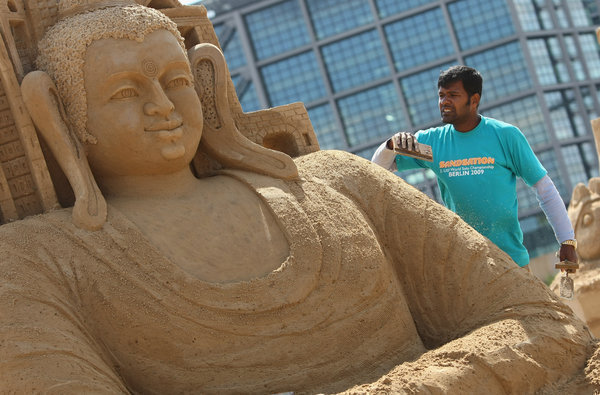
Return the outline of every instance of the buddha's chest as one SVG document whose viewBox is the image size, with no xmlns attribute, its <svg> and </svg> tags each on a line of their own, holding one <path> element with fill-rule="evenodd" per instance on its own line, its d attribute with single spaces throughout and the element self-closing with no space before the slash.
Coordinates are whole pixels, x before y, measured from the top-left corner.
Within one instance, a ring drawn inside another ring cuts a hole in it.
<svg viewBox="0 0 600 395">
<path fill-rule="evenodd" d="M 332 237 L 327 239 L 318 255 L 292 250 L 292 256 L 276 271 L 254 281 L 222 284 L 207 284 L 177 270 L 170 276 L 153 273 L 155 262 L 148 261 L 150 272 L 142 271 L 107 287 L 94 299 L 104 301 L 96 305 L 93 319 L 112 324 L 103 326 L 102 341 L 109 349 L 131 389 L 142 393 L 150 389 L 160 392 L 236 392 L 236 385 L 248 392 L 282 392 L 286 389 L 302 389 L 306 386 L 330 383 L 338 377 L 349 375 L 389 363 L 412 359 L 423 350 L 400 286 L 377 244 L 369 237 L 355 238 L 356 244 L 345 238 Z"/>
<path fill-rule="evenodd" d="M 266 275 L 280 266 L 289 255 L 289 246 L 284 234 L 278 225 L 273 215 L 261 201 L 252 199 L 238 202 L 215 202 L 209 209 L 186 205 L 172 207 L 168 210 L 161 210 L 150 216 L 135 219 L 136 224 L 154 246 L 163 253 L 166 258 L 194 277 L 212 283 L 223 283 L 245 281 Z"/>
<path fill-rule="evenodd" d="M 263 192 L 270 209 L 261 203 L 251 211 L 260 214 L 223 231 L 232 235 L 237 240 L 261 231 L 264 237 L 277 233 L 286 241 L 285 256 L 276 260 L 266 274 L 241 281 L 209 282 L 192 275 L 154 246 L 144 259 L 126 263 L 118 284 L 99 284 L 92 299 L 107 301 L 96 305 L 92 320 L 112 323 L 99 335 L 110 350 L 128 383 L 135 391 L 144 392 L 150 388 L 159 392 L 240 392 L 278 392 L 331 382 L 337 377 L 412 358 L 423 350 L 398 280 L 363 212 L 346 197 L 322 185 L 305 183 L 301 196 L 292 199 L 286 191 L 273 189 Z M 266 244 L 236 242 L 250 249 L 256 260 L 264 256 Z M 190 242 L 203 227 L 192 227 L 179 235 L 198 249 L 204 249 L 198 242 Z M 213 226 L 231 216 L 239 216 L 252 208 L 241 206 L 242 212 L 231 211 L 227 216 L 208 219 Z M 227 250 L 212 262 L 218 269 L 229 255 Z"/>
</svg>

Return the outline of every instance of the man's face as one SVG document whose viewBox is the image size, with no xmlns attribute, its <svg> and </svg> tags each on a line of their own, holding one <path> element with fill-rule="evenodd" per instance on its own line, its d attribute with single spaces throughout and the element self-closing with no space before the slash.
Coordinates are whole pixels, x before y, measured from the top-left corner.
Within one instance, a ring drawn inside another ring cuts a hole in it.
<svg viewBox="0 0 600 395">
<path fill-rule="evenodd" d="M 87 98 L 88 132 L 97 138 L 97 144 L 88 146 L 88 159 L 94 172 L 98 176 L 165 174 L 180 170 L 189 164 L 194 156 L 201 137 L 203 119 L 200 101 L 194 89 L 189 64 L 176 38 L 168 31 L 161 29 L 149 34 L 142 43 L 126 39 L 104 39 L 93 42 L 87 50 L 84 71 L 84 79 Z"/>
<path fill-rule="evenodd" d="M 470 99 L 464 87 L 462 81 L 456 81 L 449 84 L 445 87 L 440 87 L 438 91 L 439 95 L 439 106 L 441 117 L 443 122 L 455 125 L 463 123 L 477 116 L 477 105 L 479 102 L 479 94 L 474 94 Z"/>
</svg>

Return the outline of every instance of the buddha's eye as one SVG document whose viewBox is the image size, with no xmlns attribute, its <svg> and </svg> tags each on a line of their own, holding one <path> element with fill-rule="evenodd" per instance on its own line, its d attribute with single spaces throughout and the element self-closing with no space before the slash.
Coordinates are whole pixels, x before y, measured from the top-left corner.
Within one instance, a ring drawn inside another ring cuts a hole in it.
<svg viewBox="0 0 600 395">
<path fill-rule="evenodd" d="M 137 91 L 133 88 L 129 87 L 118 90 L 111 98 L 112 99 L 117 99 L 115 100 L 121 99 L 125 99 L 135 97 L 139 96 L 138 95 Z"/>
<path fill-rule="evenodd" d="M 191 84 L 189 79 L 185 77 L 177 77 L 167 83 L 167 88 L 169 89 L 173 89 L 190 86 Z"/>
</svg>

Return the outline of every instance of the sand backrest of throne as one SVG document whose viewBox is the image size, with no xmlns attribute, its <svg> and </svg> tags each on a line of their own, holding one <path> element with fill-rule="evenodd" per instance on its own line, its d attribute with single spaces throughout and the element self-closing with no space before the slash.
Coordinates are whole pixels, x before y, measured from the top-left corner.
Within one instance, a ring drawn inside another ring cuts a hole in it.
<svg viewBox="0 0 600 395">
<path fill-rule="evenodd" d="M 74 199 L 70 186 L 49 150 L 38 136 L 22 99 L 19 85 L 25 74 L 33 70 L 34 61 L 37 55 L 37 44 L 47 29 L 58 20 L 58 8 L 56 0 L 0 0 L 0 30 L 5 40 L 0 40 L 0 225 L 32 215 L 72 205 Z M 230 75 L 227 69 L 227 97 L 232 117 L 239 131 L 246 137 L 256 143 L 272 149 L 278 150 L 295 157 L 319 150 L 319 145 L 307 112 L 302 102 L 247 113 L 243 112 Z M 188 49 L 199 43 L 210 43 L 221 48 L 215 31 L 204 6 L 183 6 L 176 0 L 136 0 L 140 4 L 160 10 L 176 23 Z M 194 161 L 197 173 L 209 173 L 218 165 L 199 154 Z"/>
</svg>

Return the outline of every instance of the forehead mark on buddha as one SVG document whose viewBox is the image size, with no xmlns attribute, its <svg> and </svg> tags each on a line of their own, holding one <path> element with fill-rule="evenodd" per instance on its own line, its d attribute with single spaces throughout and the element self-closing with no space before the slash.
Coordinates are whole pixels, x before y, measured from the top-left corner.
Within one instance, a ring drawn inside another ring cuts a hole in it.
<svg viewBox="0 0 600 395">
<path fill-rule="evenodd" d="M 156 77 L 158 73 L 158 66 L 153 60 L 146 58 L 142 60 L 141 64 L 141 68 L 144 75 L 148 77 Z"/>
</svg>

